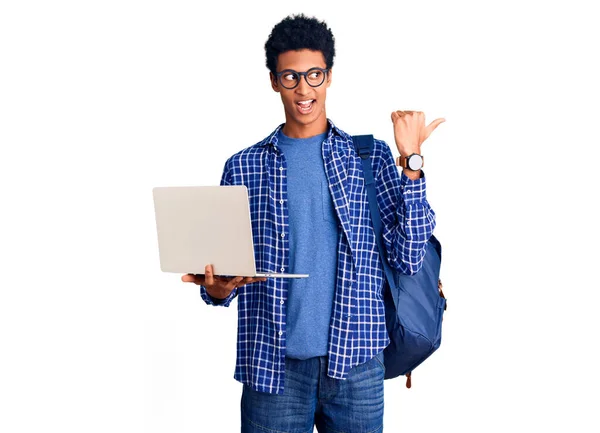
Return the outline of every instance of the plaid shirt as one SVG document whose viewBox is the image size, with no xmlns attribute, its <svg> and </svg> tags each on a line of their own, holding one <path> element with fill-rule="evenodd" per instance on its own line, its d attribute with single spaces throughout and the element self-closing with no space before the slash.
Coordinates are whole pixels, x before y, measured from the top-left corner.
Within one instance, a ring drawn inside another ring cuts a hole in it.
<svg viewBox="0 0 600 433">
<path fill-rule="evenodd" d="M 383 350 L 389 342 L 386 326 L 382 291 L 385 279 L 371 221 L 361 162 L 355 150 L 351 137 L 328 120 L 330 128 L 322 149 L 325 170 L 339 225 L 337 276 L 328 344 L 328 376 L 344 380 L 351 368 L 367 361 Z M 277 134 L 281 126 L 262 141 L 237 153 L 226 161 L 221 185 L 245 185 L 248 190 L 258 272 L 288 272 L 289 256 L 286 160 L 277 144 Z M 234 297 L 238 296 L 238 319 L 237 358 L 234 378 L 258 391 L 279 394 L 284 391 L 286 340 L 286 304 L 288 279 L 270 278 L 263 282 L 252 283 L 235 290 L 219 305 L 229 306 Z M 424 247 L 435 226 L 435 215 L 426 200 L 424 176 L 414 181 L 400 174 L 388 144 L 376 139 L 372 155 L 379 209 L 384 227 L 384 240 L 390 265 L 404 273 L 412 274 L 420 269 L 424 253 Z M 207 293 L 205 287 L 200 286 L 201 297 L 208 305 L 216 303 Z"/>
</svg>

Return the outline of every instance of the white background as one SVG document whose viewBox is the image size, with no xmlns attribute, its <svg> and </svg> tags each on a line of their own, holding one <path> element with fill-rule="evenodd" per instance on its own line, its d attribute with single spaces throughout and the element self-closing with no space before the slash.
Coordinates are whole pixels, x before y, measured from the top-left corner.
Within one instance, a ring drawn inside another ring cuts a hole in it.
<svg viewBox="0 0 600 433">
<path fill-rule="evenodd" d="M 327 104 L 327 116 L 350 134 L 371 133 L 393 145 L 390 111 L 398 109 L 423 109 L 428 119 L 447 118 L 424 145 L 429 200 L 438 215 L 436 234 L 445 247 L 442 277 L 449 300 L 441 349 L 415 371 L 412 390 L 406 390 L 402 379 L 386 382 L 386 432 L 600 431 L 596 409 L 599 401 L 598 346 L 598 180 L 595 170 L 599 154 L 598 24 L 590 2 L 369 1 L 341 6 L 324 1 L 220 2 L 118 0 L 114 1 L 3 1 L 0 7 L 0 256 L 0 428 L 4 433 L 58 430 L 66 432 L 238 432 L 241 385 L 234 380 L 236 308 L 210 308 L 201 301 L 197 287 L 160 272 L 151 191 L 153 186 L 218 184 L 224 160 L 231 154 L 262 139 L 284 120 L 280 97 L 270 89 L 263 47 L 272 27 L 289 13 L 302 12 L 326 20 L 335 35 L 337 52 Z"/>
</svg>

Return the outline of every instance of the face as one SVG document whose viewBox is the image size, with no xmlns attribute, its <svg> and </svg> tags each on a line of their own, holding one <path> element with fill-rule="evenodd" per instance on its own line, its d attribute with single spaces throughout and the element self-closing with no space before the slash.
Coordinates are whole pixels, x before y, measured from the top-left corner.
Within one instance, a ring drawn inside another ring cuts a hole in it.
<svg viewBox="0 0 600 433">
<path fill-rule="evenodd" d="M 325 132 L 327 125 L 327 120 L 325 109 L 326 91 L 331 82 L 331 70 L 326 75 L 325 81 L 319 87 L 311 87 L 307 82 L 304 77 L 300 77 L 298 86 L 293 89 L 283 87 L 277 77 L 270 73 L 273 91 L 280 93 L 285 112 L 286 120 L 285 130 L 292 131 L 297 135 L 310 136 Z M 277 65 L 277 72 L 289 69 L 299 72 L 305 72 L 312 68 L 317 67 L 325 69 L 326 65 L 323 55 L 320 51 L 314 51 L 306 49 L 295 51 L 288 51 L 279 55 Z"/>
</svg>

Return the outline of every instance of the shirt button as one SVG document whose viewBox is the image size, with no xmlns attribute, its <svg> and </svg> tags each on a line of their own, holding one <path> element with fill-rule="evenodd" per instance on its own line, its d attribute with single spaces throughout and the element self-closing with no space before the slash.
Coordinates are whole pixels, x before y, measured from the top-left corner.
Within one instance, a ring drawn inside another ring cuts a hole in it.
<svg viewBox="0 0 600 433">
<path fill-rule="evenodd" d="M 278 335 L 281 336 L 283 335 L 283 331 L 279 331 Z"/>
<path fill-rule="evenodd" d="M 411 223 L 411 221 L 409 220 L 407 220 L 407 225 L 410 225 Z"/>
<path fill-rule="evenodd" d="M 412 191 L 410 190 L 406 190 L 406 194 L 411 194 Z"/>
<path fill-rule="evenodd" d="M 279 170 L 282 171 L 285 169 L 283 167 L 279 167 Z"/>
<path fill-rule="evenodd" d="M 280 204 L 283 204 L 284 202 L 284 200 L 280 200 Z"/>
<path fill-rule="evenodd" d="M 283 233 L 281 233 L 281 237 L 284 238 L 285 236 L 285 234 Z"/>
<path fill-rule="evenodd" d="M 284 304 L 284 300 L 280 300 L 280 304 L 284 305 L 282 304 Z"/>
<path fill-rule="evenodd" d="M 283 266 L 281 269 L 281 271 L 282 273 L 285 269 Z"/>
</svg>

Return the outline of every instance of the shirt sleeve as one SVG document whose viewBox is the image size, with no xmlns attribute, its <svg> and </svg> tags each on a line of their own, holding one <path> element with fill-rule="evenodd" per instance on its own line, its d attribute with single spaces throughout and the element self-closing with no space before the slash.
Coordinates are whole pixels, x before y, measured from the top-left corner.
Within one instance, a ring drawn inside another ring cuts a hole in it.
<svg viewBox="0 0 600 433">
<path fill-rule="evenodd" d="M 383 238 L 389 264 L 400 272 L 411 275 L 419 271 L 422 265 L 425 252 L 426 243 L 432 235 L 436 224 L 435 215 L 426 198 L 426 180 L 423 171 L 419 179 L 412 180 L 402 173 L 396 165 L 390 148 L 385 142 L 379 141 L 379 146 L 375 146 L 374 157 L 380 156 L 376 163 L 378 204 L 383 225 Z"/>
<path fill-rule="evenodd" d="M 206 304 L 214 306 L 219 306 L 228 307 L 231 303 L 237 294 L 237 288 L 234 289 L 226 298 L 222 300 L 214 298 L 208 294 L 204 285 L 200 285 L 200 295 Z"/>
<path fill-rule="evenodd" d="M 228 307 L 237 294 L 237 288 L 234 289 L 225 299 L 221 300 L 210 296 L 206 290 L 206 286 L 200 285 L 200 295 L 206 304 L 215 306 L 219 306 Z M 220 184 L 221 186 L 232 185 L 229 167 L 229 161 L 227 161 L 224 168 Z"/>
</svg>

